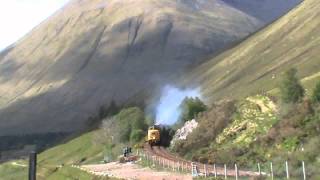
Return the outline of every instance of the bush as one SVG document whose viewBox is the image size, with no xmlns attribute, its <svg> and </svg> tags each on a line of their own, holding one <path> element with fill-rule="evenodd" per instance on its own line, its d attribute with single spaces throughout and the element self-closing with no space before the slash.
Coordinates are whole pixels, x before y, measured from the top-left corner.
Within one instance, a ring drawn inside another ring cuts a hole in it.
<svg viewBox="0 0 320 180">
<path fill-rule="evenodd" d="M 192 98 L 186 97 L 183 101 L 181 105 L 180 104 L 182 111 L 181 115 L 181 119 L 184 123 L 185 122 L 189 120 L 193 119 L 201 112 L 203 112 L 207 110 L 207 106 L 197 97 L 196 98 Z"/>
<path fill-rule="evenodd" d="M 130 142 L 135 143 L 137 143 L 142 140 L 145 135 L 145 131 L 140 129 L 136 130 L 133 130 L 130 136 Z"/>
<path fill-rule="evenodd" d="M 214 105 L 209 111 L 205 112 L 203 116 L 198 118 L 198 126 L 193 132 L 188 135 L 186 141 L 181 141 L 177 143 L 172 147 L 174 151 L 178 152 L 181 155 L 187 155 L 187 153 L 191 153 L 195 150 L 205 147 L 209 146 L 215 139 L 218 134 L 225 128 L 232 119 L 232 117 L 236 109 L 235 106 L 234 101 L 227 101 L 220 104 Z"/>
<path fill-rule="evenodd" d="M 119 134 L 118 136 L 119 131 L 118 130 L 119 128 L 115 118 L 114 117 L 110 117 L 103 120 L 99 128 L 99 130 L 97 130 L 94 136 L 93 141 L 96 144 L 101 144 L 107 146 L 107 145 L 111 145 L 118 142 L 119 140 Z"/>
<path fill-rule="evenodd" d="M 131 135 L 134 134 L 136 139 L 138 136 L 137 132 L 133 132 L 138 130 L 145 131 L 147 130 L 147 125 L 145 121 L 144 113 L 140 108 L 136 107 L 130 107 L 132 108 L 122 109 L 118 115 L 116 115 L 116 119 L 119 129 L 118 128 L 120 142 L 127 142 L 131 139 Z"/>
<path fill-rule="evenodd" d="M 320 103 L 320 81 L 317 83 L 312 95 L 312 100 L 315 102 Z"/>
<path fill-rule="evenodd" d="M 301 85 L 296 75 L 297 74 L 297 70 L 292 68 L 293 69 L 290 69 L 285 73 L 284 78 L 280 86 L 280 91 L 282 100 L 286 103 L 295 103 L 301 100 L 304 96 L 305 91 L 303 87 Z"/>
</svg>

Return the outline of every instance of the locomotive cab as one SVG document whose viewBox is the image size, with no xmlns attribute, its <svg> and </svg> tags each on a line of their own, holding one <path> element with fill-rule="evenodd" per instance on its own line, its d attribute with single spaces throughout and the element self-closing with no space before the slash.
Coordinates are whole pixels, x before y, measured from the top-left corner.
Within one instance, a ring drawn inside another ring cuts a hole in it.
<svg viewBox="0 0 320 180">
<path fill-rule="evenodd" d="M 155 126 L 151 126 L 148 130 L 148 133 L 147 140 L 150 145 L 159 145 L 160 143 L 160 132 L 159 128 Z"/>
</svg>

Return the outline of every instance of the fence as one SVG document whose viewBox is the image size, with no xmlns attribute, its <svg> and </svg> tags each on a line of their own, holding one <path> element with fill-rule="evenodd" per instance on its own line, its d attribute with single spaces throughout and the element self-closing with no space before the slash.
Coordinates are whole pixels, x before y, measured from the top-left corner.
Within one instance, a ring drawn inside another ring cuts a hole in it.
<svg viewBox="0 0 320 180">
<path fill-rule="evenodd" d="M 242 176 L 264 176 L 268 177 L 273 180 L 274 179 L 280 179 L 278 178 L 284 179 L 297 178 L 305 180 L 307 179 L 307 172 L 305 162 L 301 160 L 301 168 L 298 173 L 291 173 L 290 165 L 288 161 L 283 162 L 283 164 L 277 164 L 277 169 L 275 169 L 275 165 L 271 162 L 266 164 L 257 163 L 257 167 L 252 171 L 248 170 L 244 171 L 245 170 L 240 170 L 239 164 L 235 164 L 231 167 L 226 164 L 221 165 L 213 164 L 203 164 L 195 162 L 189 162 L 181 160 L 182 161 L 177 161 L 177 159 L 169 159 L 161 157 L 146 153 L 139 153 L 142 159 L 146 162 L 147 166 L 165 170 L 170 171 L 185 173 L 191 173 L 193 177 L 202 176 L 207 177 L 211 176 L 216 178 L 219 176 L 225 178 L 223 179 L 228 179 L 228 177 L 232 177 L 237 180 Z"/>
<path fill-rule="evenodd" d="M 190 162 L 182 161 L 178 161 L 174 159 L 169 159 L 142 152 L 138 152 L 137 154 L 139 155 L 145 164 L 146 165 L 153 168 L 176 172 L 181 173 L 190 173 L 192 166 Z"/>
<path fill-rule="evenodd" d="M 239 168 L 238 164 L 234 164 L 234 167 L 229 167 L 225 164 L 222 166 L 218 166 L 221 167 L 219 171 L 216 164 L 210 165 L 204 164 L 203 170 L 198 168 L 199 164 L 195 163 L 191 163 L 196 167 L 193 167 L 192 174 L 194 176 L 199 176 L 201 175 L 206 177 L 209 176 L 215 176 L 213 177 L 222 176 L 225 180 L 229 177 L 233 177 L 234 179 L 238 180 L 240 176 L 263 176 L 268 177 L 273 180 L 274 179 L 284 179 L 297 178 L 305 180 L 307 179 L 306 169 L 305 162 L 301 160 L 301 169 L 295 170 L 299 172 L 292 173 L 288 161 L 286 161 L 282 164 L 278 164 L 277 168 L 278 167 L 276 172 L 275 173 L 274 165 L 272 162 L 268 163 L 268 168 L 266 164 L 264 164 L 264 169 L 260 163 L 257 163 L 257 167 L 256 170 L 252 171 L 248 170 L 247 171 L 239 170 Z M 194 170 L 198 170 L 195 173 Z M 211 168 L 207 168 L 210 167 L 211 165 Z"/>
</svg>

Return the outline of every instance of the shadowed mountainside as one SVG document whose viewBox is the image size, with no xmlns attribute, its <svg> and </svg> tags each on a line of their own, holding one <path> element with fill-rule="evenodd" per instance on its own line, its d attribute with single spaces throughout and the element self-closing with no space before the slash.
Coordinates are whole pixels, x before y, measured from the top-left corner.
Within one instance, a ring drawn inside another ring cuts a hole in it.
<svg viewBox="0 0 320 180">
<path fill-rule="evenodd" d="M 223 0 L 223 1 L 236 8 L 264 22 L 271 22 L 275 20 L 281 16 L 286 14 L 289 10 L 295 7 L 300 3 L 303 1 L 301 0 L 250 0 Z"/>
</svg>

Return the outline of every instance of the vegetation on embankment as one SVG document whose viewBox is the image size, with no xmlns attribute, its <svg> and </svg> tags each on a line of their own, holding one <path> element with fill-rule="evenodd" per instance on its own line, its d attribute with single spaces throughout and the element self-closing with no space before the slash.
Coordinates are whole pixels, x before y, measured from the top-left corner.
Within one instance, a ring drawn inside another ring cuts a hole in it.
<svg viewBox="0 0 320 180">
<path fill-rule="evenodd" d="M 316 179 L 320 177 L 319 171 L 317 170 L 320 166 L 320 156 L 318 152 L 320 145 L 320 102 L 317 98 L 320 94 L 318 87 L 311 92 L 312 98 L 304 96 L 300 83 L 296 78 L 296 72 L 288 76 L 292 70 L 289 70 L 279 86 L 281 86 L 280 96 L 276 97 L 269 97 L 265 95 L 260 95 L 250 96 L 245 99 L 239 100 L 233 103 L 234 107 L 232 111 L 226 106 L 227 102 L 212 105 L 212 107 L 197 118 L 199 125 L 187 138 L 187 140 L 175 144 L 172 149 L 181 155 L 196 161 L 207 163 L 225 163 L 231 165 L 236 163 L 241 167 L 253 168 L 256 169 L 256 163 L 274 163 L 274 170 L 277 175 L 284 173 L 284 162 L 289 161 L 292 177 L 298 177 L 301 173 L 301 161 L 305 161 L 308 174 L 308 177 Z M 232 112 L 227 116 L 222 116 L 227 112 Z"/>
<path fill-rule="evenodd" d="M 295 104 L 279 104 L 275 105 L 271 99 L 265 96 L 258 95 L 236 102 L 236 110 L 231 117 L 231 119 L 225 118 L 229 123 L 223 123 L 218 116 L 211 115 L 218 115 L 211 112 L 216 110 L 211 110 L 207 112 L 202 116 L 198 118 L 199 126 L 187 137 L 187 141 L 182 141 L 176 144 L 172 149 L 179 154 L 195 161 L 199 161 L 205 163 L 225 163 L 230 165 L 237 163 L 240 167 L 244 167 L 256 169 L 256 163 L 274 163 L 275 172 L 280 174 L 284 172 L 283 166 L 285 161 L 289 160 L 292 176 L 298 175 L 296 174 L 301 171 L 301 161 L 304 160 L 310 177 L 320 177 L 317 170 L 320 166 L 319 161 L 320 157 L 318 153 L 320 146 L 320 104 L 311 104 L 310 100 L 304 100 Z"/>
</svg>

